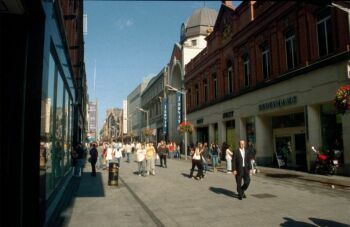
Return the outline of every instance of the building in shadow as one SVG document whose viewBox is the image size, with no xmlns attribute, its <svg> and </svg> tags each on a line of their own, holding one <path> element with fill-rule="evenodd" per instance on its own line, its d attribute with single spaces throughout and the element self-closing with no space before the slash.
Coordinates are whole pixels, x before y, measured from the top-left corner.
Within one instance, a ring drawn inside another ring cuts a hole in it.
<svg viewBox="0 0 350 227">
<path fill-rule="evenodd" d="M 1 81 L 0 142 L 0 185 L 1 209 L 0 218 L 1 226 L 38 226 L 49 226 L 53 222 L 71 182 L 71 154 L 73 147 L 85 138 L 86 125 L 86 103 L 87 99 L 84 57 L 83 22 L 83 0 L 69 1 L 64 0 L 52 1 L 26 0 L 19 1 L 5 0 L 0 3 L 0 75 Z"/>
</svg>

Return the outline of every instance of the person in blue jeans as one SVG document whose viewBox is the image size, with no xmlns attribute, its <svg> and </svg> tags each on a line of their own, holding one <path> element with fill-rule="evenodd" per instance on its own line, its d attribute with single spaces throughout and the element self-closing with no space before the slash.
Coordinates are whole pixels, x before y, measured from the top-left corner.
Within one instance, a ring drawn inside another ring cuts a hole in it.
<svg viewBox="0 0 350 227">
<path fill-rule="evenodd" d="M 203 163 L 203 167 L 204 173 L 209 170 L 208 166 L 209 152 L 208 144 L 206 143 L 204 143 L 202 155 L 203 161 L 202 159 Z"/>
<path fill-rule="evenodd" d="M 218 148 L 216 144 L 212 143 L 210 148 L 210 152 L 212 160 L 212 164 L 213 172 L 216 172 L 217 171 L 216 167 L 218 166 Z"/>
<path fill-rule="evenodd" d="M 82 169 L 84 165 L 84 152 L 85 152 L 83 148 L 81 143 L 79 144 L 78 144 L 75 150 L 76 158 L 76 164 L 74 170 L 74 176 L 77 177 L 82 176 Z"/>
</svg>

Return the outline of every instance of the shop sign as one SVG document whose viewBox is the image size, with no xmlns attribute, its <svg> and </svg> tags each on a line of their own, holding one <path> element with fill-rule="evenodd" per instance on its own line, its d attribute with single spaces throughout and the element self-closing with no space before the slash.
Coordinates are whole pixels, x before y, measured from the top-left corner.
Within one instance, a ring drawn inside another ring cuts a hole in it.
<svg viewBox="0 0 350 227">
<path fill-rule="evenodd" d="M 182 119 L 182 94 L 180 92 L 176 92 L 176 104 L 177 120 L 177 124 L 179 125 L 181 123 Z"/>
<path fill-rule="evenodd" d="M 229 111 L 231 112 L 227 112 L 223 113 L 223 119 L 228 118 L 232 118 L 234 115 L 234 111 Z"/>
<path fill-rule="evenodd" d="M 292 96 L 287 98 L 276 100 L 270 102 L 264 103 L 259 105 L 259 111 L 270 110 L 268 109 L 283 108 L 281 107 L 292 105 L 297 103 L 297 96 Z"/>
<path fill-rule="evenodd" d="M 197 120 L 197 124 L 202 124 L 203 122 L 203 118 Z"/>
<path fill-rule="evenodd" d="M 163 101 L 163 132 L 165 136 L 167 132 L 167 128 L 168 112 L 168 105 L 167 98 L 164 98 Z"/>
</svg>

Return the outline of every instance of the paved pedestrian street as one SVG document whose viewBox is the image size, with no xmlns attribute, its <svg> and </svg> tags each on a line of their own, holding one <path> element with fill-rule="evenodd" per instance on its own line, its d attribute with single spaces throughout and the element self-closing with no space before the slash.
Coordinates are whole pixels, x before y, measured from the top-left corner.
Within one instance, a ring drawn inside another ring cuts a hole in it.
<svg viewBox="0 0 350 227">
<path fill-rule="evenodd" d="M 241 200 L 236 199 L 236 187 L 233 175 L 222 172 L 208 172 L 203 180 L 189 179 L 190 161 L 180 160 L 168 160 L 168 168 L 156 167 L 156 175 L 144 177 L 136 175 L 137 162 L 128 163 L 123 160 L 119 174 L 119 187 L 108 186 L 108 171 L 100 169 L 96 178 L 90 176 L 88 163 L 79 186 L 68 208 L 61 213 L 61 225 L 68 226 L 168 226 L 350 226 L 350 187 L 346 186 L 341 187 L 342 177 L 333 177 L 340 179 L 333 189 L 329 184 L 313 180 L 312 175 L 304 173 L 309 176 L 309 180 L 303 180 L 289 171 L 281 172 L 277 169 L 271 169 L 271 173 L 266 173 L 269 168 L 265 168 L 261 173 L 252 176 L 250 187 L 246 193 L 248 198 Z"/>
</svg>

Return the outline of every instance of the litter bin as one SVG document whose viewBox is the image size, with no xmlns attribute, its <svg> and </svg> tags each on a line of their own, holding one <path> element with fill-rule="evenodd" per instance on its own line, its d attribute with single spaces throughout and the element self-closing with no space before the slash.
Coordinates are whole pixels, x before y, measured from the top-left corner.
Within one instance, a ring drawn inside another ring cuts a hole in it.
<svg viewBox="0 0 350 227">
<path fill-rule="evenodd" d="M 118 182 L 119 168 L 119 163 L 111 162 L 113 163 L 109 163 L 109 170 L 108 185 L 111 186 L 118 186 Z"/>
</svg>

